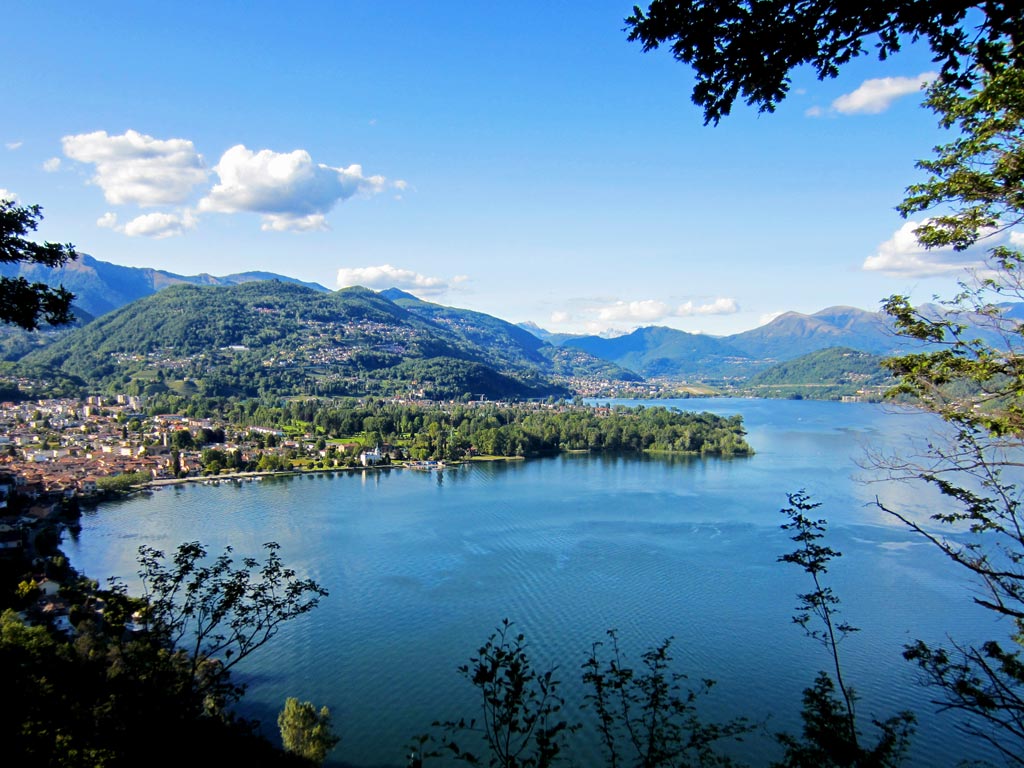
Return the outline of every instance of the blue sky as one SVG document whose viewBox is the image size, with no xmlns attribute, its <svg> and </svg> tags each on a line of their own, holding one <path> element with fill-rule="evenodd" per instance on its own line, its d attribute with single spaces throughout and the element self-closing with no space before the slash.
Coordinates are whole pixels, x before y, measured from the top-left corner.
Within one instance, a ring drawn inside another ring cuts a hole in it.
<svg viewBox="0 0 1024 768">
<path fill-rule="evenodd" d="M 398 286 L 431 301 L 487 312 L 514 322 L 530 320 L 552 331 L 605 332 L 655 324 L 722 335 L 756 327 L 783 310 L 811 312 L 837 304 L 873 309 L 889 294 L 906 293 L 920 301 L 949 294 L 977 254 L 921 253 L 894 208 L 907 185 L 921 177 L 913 164 L 944 138 L 916 89 L 934 68 L 925 50 L 906 50 L 883 64 L 864 56 L 827 83 L 798 71 L 790 97 L 770 116 L 739 105 L 718 127 L 707 127 L 689 97 L 693 75 L 664 50 L 646 54 L 622 31 L 631 2 L 353 2 L 65 3 L 15 0 L 5 6 L 1 43 L 0 191 L 45 208 L 39 236 L 68 243 L 101 260 L 186 274 L 271 271 L 326 285 Z"/>
</svg>

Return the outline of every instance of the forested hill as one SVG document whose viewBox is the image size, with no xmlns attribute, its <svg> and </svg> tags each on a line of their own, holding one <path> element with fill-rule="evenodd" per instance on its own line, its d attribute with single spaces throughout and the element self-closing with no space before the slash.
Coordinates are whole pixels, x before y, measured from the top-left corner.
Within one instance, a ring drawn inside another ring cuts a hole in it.
<svg viewBox="0 0 1024 768">
<path fill-rule="evenodd" d="M 536 366 L 556 376 L 568 378 L 587 377 L 626 382 L 642 381 L 642 376 L 627 369 L 614 362 L 600 358 L 580 349 L 561 348 L 545 342 L 532 333 L 514 324 L 484 313 L 426 302 L 398 289 L 387 289 L 379 294 L 424 320 L 443 327 L 455 335 L 470 348 L 485 350 L 489 358 L 509 368 Z"/>
<path fill-rule="evenodd" d="M 385 391 L 389 377 L 411 392 L 423 360 L 434 361 L 422 371 L 427 382 L 424 391 L 449 392 L 464 387 L 481 393 L 550 391 L 551 378 L 577 390 L 581 382 L 636 382 L 648 378 L 734 386 L 776 365 L 824 348 L 843 347 L 882 356 L 919 350 L 894 334 L 887 315 L 846 306 L 830 307 L 811 314 L 786 312 L 757 328 L 724 337 L 690 333 L 668 327 L 645 327 L 615 338 L 550 333 L 532 323 L 514 324 L 484 313 L 429 303 L 401 290 L 389 289 L 376 295 L 405 312 L 402 322 L 418 321 L 427 336 L 417 339 L 401 362 L 380 346 L 356 344 L 343 367 L 316 364 L 301 376 L 285 362 L 271 373 L 267 365 L 253 370 L 266 385 L 285 383 L 286 393 L 326 387 L 333 393 L 345 379 L 345 391 Z M 84 256 L 55 270 L 37 265 L 0 265 L 0 274 L 19 274 L 52 286 L 62 284 L 76 294 L 75 313 L 83 320 L 119 310 L 128 303 L 182 285 L 231 287 L 269 279 L 309 289 L 326 297 L 334 295 L 324 287 L 280 275 L 252 272 L 216 277 L 209 275 L 184 276 L 163 270 L 120 266 Z M 221 324 L 198 335 L 169 330 L 171 337 L 164 341 L 150 333 L 141 353 L 152 354 L 148 346 L 167 347 L 175 354 L 219 351 L 201 346 L 208 340 L 234 338 L 220 346 L 246 346 L 255 351 L 257 344 L 236 342 L 245 329 L 233 327 L 230 315 Z M 40 349 L 73 332 L 52 328 L 30 334 L 0 327 L 0 360 L 50 360 Z M 269 343 L 281 343 L 282 334 L 294 333 L 285 346 L 315 350 L 322 339 L 303 340 L 296 327 L 286 333 L 279 321 L 263 315 L 255 326 Z M 957 318 L 981 339 L 994 342 L 986 317 L 968 315 Z M 115 353 L 140 353 L 135 339 L 146 330 L 120 329 L 130 343 L 117 342 Z M 1023 304 L 1001 306 L 1008 317 L 1024 316 Z M 944 309 L 925 305 L 920 308 L 926 317 L 941 318 Z M 89 340 L 78 356 L 100 347 L 105 340 Z M 337 350 L 313 356 L 328 359 L 342 353 Z M 217 310 L 203 304 L 202 312 L 216 315 Z M 236 365 L 246 356 L 235 351 Z M 103 368 L 94 359 L 90 369 Z M 491 374 L 513 378 L 510 383 Z M 61 361 L 72 353 L 57 353 Z"/>
<path fill-rule="evenodd" d="M 895 384 L 890 374 L 881 364 L 883 357 L 844 347 L 830 347 L 780 363 L 750 378 L 743 387 L 753 395 L 766 396 L 836 397 L 846 395 L 854 395 L 866 389 L 885 389 Z"/>
<path fill-rule="evenodd" d="M 529 365 L 545 365 L 547 358 L 539 351 L 545 344 L 531 334 L 506 321 L 483 313 L 444 306 L 424 301 L 400 290 L 392 289 L 380 292 L 380 296 L 387 299 L 413 315 L 445 329 L 470 347 L 488 351 L 492 358 L 510 366 Z"/>
<path fill-rule="evenodd" d="M 517 346 L 511 336 L 489 343 L 487 335 L 470 333 L 444 312 L 437 317 L 420 316 L 365 288 L 351 288 L 331 293 L 290 283 L 266 281 L 219 287 L 175 285 L 105 315 L 19 361 L 26 366 L 57 368 L 98 386 L 152 394 L 170 389 L 185 394 L 257 396 L 267 394 L 398 394 L 446 398 L 475 394 L 494 398 L 566 395 L 569 389 L 553 381 L 556 365 L 538 351 L 538 343 Z"/>
</svg>

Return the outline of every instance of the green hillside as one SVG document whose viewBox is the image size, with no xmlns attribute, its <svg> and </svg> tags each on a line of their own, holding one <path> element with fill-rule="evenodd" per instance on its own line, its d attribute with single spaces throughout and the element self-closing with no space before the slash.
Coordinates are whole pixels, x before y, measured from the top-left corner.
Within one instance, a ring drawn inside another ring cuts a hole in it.
<svg viewBox="0 0 1024 768">
<path fill-rule="evenodd" d="M 397 289 L 388 289 L 379 294 L 415 315 L 443 328 L 457 337 L 464 346 L 511 369 L 536 368 L 555 376 L 567 378 L 586 377 L 622 382 L 642 381 L 641 376 L 611 361 L 597 357 L 583 350 L 553 346 L 522 327 L 484 313 L 426 302 Z"/>
<path fill-rule="evenodd" d="M 414 315 L 444 329 L 460 340 L 464 347 L 486 354 L 508 366 L 543 365 L 546 357 L 540 352 L 543 342 L 528 332 L 512 324 L 493 316 L 478 312 L 450 307 L 423 301 L 402 291 L 391 289 L 378 294 Z"/>
<path fill-rule="evenodd" d="M 44 323 L 38 330 L 28 331 L 13 325 L 0 325 L 0 361 L 16 361 L 26 356 L 31 352 L 45 347 L 76 329 L 84 326 L 95 318 L 76 304 L 72 304 L 71 310 L 75 319 L 71 324 L 64 326 L 52 326 Z"/>
<path fill-rule="evenodd" d="M 890 374 L 880 366 L 883 357 L 845 347 L 834 347 L 810 353 L 774 366 L 752 377 L 745 386 L 751 393 L 760 396 L 800 396 L 816 398 L 850 396 L 863 392 L 876 393 L 893 384 Z"/>
<path fill-rule="evenodd" d="M 21 359 L 25 365 L 50 367 L 77 375 L 99 386 L 128 393 L 153 394 L 169 390 L 187 394 L 252 396 L 306 394 L 403 394 L 440 397 L 477 393 L 493 397 L 526 397 L 569 393 L 549 378 L 550 366 L 542 355 L 534 365 L 527 352 L 517 353 L 502 347 L 499 354 L 440 323 L 423 319 L 370 290 L 356 287 L 328 294 L 305 286 L 271 281 L 220 287 L 175 285 L 123 307 Z"/>
</svg>

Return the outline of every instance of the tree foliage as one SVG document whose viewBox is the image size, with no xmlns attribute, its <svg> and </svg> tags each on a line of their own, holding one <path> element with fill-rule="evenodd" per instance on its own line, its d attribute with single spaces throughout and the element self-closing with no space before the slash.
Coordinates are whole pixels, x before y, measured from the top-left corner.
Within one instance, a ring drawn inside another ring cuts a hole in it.
<svg viewBox="0 0 1024 768">
<path fill-rule="evenodd" d="M 649 50 L 671 42 L 674 57 L 694 67 L 697 79 L 692 98 L 704 111 L 705 122 L 718 123 L 739 97 L 763 111 L 772 111 L 788 92 L 793 68 L 809 64 L 820 78 L 835 77 L 842 66 L 873 48 L 880 59 L 886 59 L 907 42 L 924 41 L 930 48 L 942 74 L 928 92 L 926 104 L 956 136 L 919 165 L 927 179 L 910 187 L 898 209 L 903 216 L 926 212 L 930 215 L 915 231 L 922 246 L 960 251 L 990 243 L 987 269 L 978 271 L 945 306 L 941 316 L 921 312 L 904 296 L 892 296 L 884 303 L 900 335 L 926 343 L 920 351 L 893 358 L 886 363 L 898 381 L 892 392 L 941 415 L 953 428 L 948 439 L 930 442 L 922 456 L 874 457 L 891 478 L 922 481 L 936 488 L 947 502 L 926 521 L 879 501 L 879 505 L 934 545 L 983 589 L 976 602 L 1006 620 L 1007 637 L 974 644 L 951 641 L 952 648 L 934 648 L 918 640 L 904 651 L 936 688 L 938 704 L 965 715 L 964 728 L 990 741 L 1011 763 L 1024 764 L 1024 664 L 1020 648 L 1024 634 L 1024 517 L 1021 510 L 1020 451 L 1024 444 L 1024 325 L 1007 310 L 1006 300 L 1024 300 L 1020 233 L 1012 230 L 1024 220 L 1024 17 L 1017 4 L 991 1 L 924 3 L 902 0 L 850 4 L 740 0 L 675 2 L 655 0 L 646 12 L 637 7 L 627 22 L 630 36 Z M 833 682 L 821 677 L 804 705 L 829 717 L 839 714 L 850 720 L 852 703 L 841 685 L 838 700 Z M 809 606 L 822 618 L 829 594 L 819 592 L 819 600 Z"/>
<path fill-rule="evenodd" d="M 793 552 L 781 555 L 778 561 L 798 565 L 812 578 L 814 591 L 798 595 L 799 603 L 798 612 L 792 620 L 802 627 L 808 636 L 824 645 L 831 655 L 836 681 L 844 702 L 847 737 L 854 748 L 858 745 L 854 709 L 854 694 L 844 683 L 839 654 L 839 643 L 845 636 L 859 629 L 837 619 L 839 600 L 829 586 L 823 585 L 821 577 L 827 573 L 829 562 L 842 554 L 818 542 L 824 537 L 828 521 L 808 516 L 821 504 L 811 501 L 803 491 L 788 495 L 790 506 L 782 510 L 789 520 L 782 528 L 793 533 L 792 538 L 799 546 Z M 812 623 L 812 617 L 820 624 L 820 628 Z"/>
<path fill-rule="evenodd" d="M 909 395 L 947 420 L 979 438 L 1024 434 L 1024 363 L 1022 326 L 1017 318 L 1006 315 L 1006 303 L 1024 300 L 1024 256 L 1012 236 L 1005 242 L 999 240 L 1024 220 L 1024 71 L 1007 69 L 987 78 L 980 87 L 965 96 L 943 85 L 933 88 L 927 101 L 945 127 L 958 130 L 956 140 L 936 148 L 934 158 L 918 164 L 930 174 L 924 182 L 910 186 L 900 209 L 903 215 L 939 209 L 915 230 L 919 241 L 928 248 L 951 247 L 958 251 L 989 242 L 997 243 L 988 250 L 988 267 L 962 283 L 960 293 L 944 304 L 947 313 L 942 317 L 926 316 L 914 308 L 906 296 L 891 296 L 884 308 L 894 319 L 899 333 L 940 348 L 894 358 L 885 363 L 898 379 L 897 393 Z M 970 326 L 987 330 L 986 339 L 976 338 Z"/>
<path fill-rule="evenodd" d="M 885 303 L 900 333 L 938 348 L 892 359 L 886 363 L 900 382 L 894 391 L 941 415 L 953 428 L 947 440 L 931 442 L 923 457 L 883 457 L 878 462 L 893 478 L 919 480 L 937 489 L 948 503 L 925 520 L 880 501 L 879 506 L 930 542 L 981 587 L 974 601 L 1003 619 L 1005 635 L 975 644 L 951 638 L 949 647 L 933 647 L 919 640 L 906 648 L 904 656 L 917 664 L 936 691 L 936 703 L 963 716 L 964 728 L 993 744 L 1012 764 L 1024 764 L 1024 662 L 1020 647 L 1024 633 L 1024 511 L 1021 506 L 1020 451 L 1024 442 L 1024 324 L 1007 309 L 1024 298 L 1023 255 L 1011 230 L 1024 220 L 1024 77 L 1019 69 L 1009 67 L 985 75 L 967 94 L 941 84 L 932 89 L 928 102 L 944 127 L 956 130 L 956 139 L 935 149 L 934 157 L 919 164 L 930 175 L 924 182 L 911 186 L 900 209 L 903 214 L 936 211 L 917 230 L 918 239 L 927 247 L 950 247 L 958 251 L 990 243 L 987 267 L 962 283 L 960 293 L 945 303 L 947 314 L 938 318 L 920 312 L 903 296 L 893 296 Z M 989 330 L 986 339 L 975 338 L 964 318 Z"/>
<path fill-rule="evenodd" d="M 566 736 L 580 726 L 566 720 L 563 710 L 565 703 L 554 667 L 539 672 L 530 660 L 524 634 L 512 632 L 512 623 L 506 618 L 469 663 L 458 668 L 460 675 L 474 685 L 481 697 L 481 720 L 461 718 L 433 724 L 442 731 L 439 737 L 429 734 L 420 737 L 416 755 L 419 760 L 448 756 L 472 766 L 489 766 L 493 768 L 547 768 L 559 762 L 566 745 Z"/>
<path fill-rule="evenodd" d="M 98 478 L 96 482 L 97 487 L 100 491 L 109 492 L 126 492 L 136 487 L 152 480 L 152 475 L 146 472 L 140 471 L 108 476 Z"/>
<path fill-rule="evenodd" d="M 983 73 L 1019 64 L 1024 40 L 1024 18 L 1015 4 L 988 0 L 955 0 L 939 3 L 924 3 L 913 0 L 872 0 L 853 5 L 812 0 L 791 3 L 784 0 L 671 1 L 654 0 L 646 11 L 637 6 L 626 20 L 630 40 L 641 41 L 645 52 L 669 43 L 674 58 L 693 67 L 697 78 L 691 98 L 704 110 L 705 123 L 716 123 L 730 113 L 737 97 L 764 112 L 772 112 L 790 89 L 792 71 L 803 64 L 812 67 L 819 79 L 836 77 L 841 67 L 855 58 L 873 52 L 884 61 L 909 41 L 926 41 L 940 66 L 943 82 L 960 89 L 971 87 Z"/>
<path fill-rule="evenodd" d="M 71 612 L 80 616 L 73 638 L 45 626 L 28 626 L 10 609 L 0 614 L 0 660 L 8 692 L 13 696 L 0 723 L 5 765 L 86 768 L 150 765 L 302 765 L 258 735 L 250 721 L 205 709 L 185 680 L 189 666 L 144 636 L 128 636 L 118 615 L 122 613 L 117 594 L 106 595 L 103 619 L 83 605 Z"/>
<path fill-rule="evenodd" d="M 507 619 L 459 672 L 476 687 L 481 699 L 480 718 L 434 722 L 434 731 L 417 738 L 409 763 L 416 767 L 446 756 L 470 765 L 506 768 L 544 768 L 563 762 L 573 763 L 571 736 L 582 729 L 600 741 L 607 768 L 686 768 L 690 766 L 731 766 L 735 763 L 719 749 L 725 741 L 740 740 L 755 727 L 741 716 L 722 723 L 704 722 L 698 704 L 715 683 L 703 678 L 695 687 L 683 689 L 686 676 L 674 670 L 670 638 L 642 653 L 639 670 L 626 665 L 615 630 L 608 631 L 610 653 L 606 658 L 603 643 L 595 643 L 581 668 L 585 700 L 568 704 L 562 694 L 554 666 L 540 673 L 531 661 L 524 635 L 512 633 L 512 624 Z M 565 713 L 582 713 L 588 708 L 593 714 L 584 723 Z"/>
<path fill-rule="evenodd" d="M 25 277 L 0 277 L 0 322 L 15 325 L 28 330 L 34 330 L 43 322 L 53 325 L 67 324 L 73 320 L 70 308 L 74 295 L 62 287 L 52 288 L 43 283 L 30 283 Z M 73 245 L 46 242 L 39 244 L 26 239 L 26 235 L 36 230 L 43 213 L 39 205 L 19 206 L 12 200 L 0 200 L 0 264 L 35 264 L 51 267 L 62 265 L 78 257 Z"/>
<path fill-rule="evenodd" d="M 831 561 L 842 554 L 821 542 L 827 530 L 827 520 L 812 518 L 811 513 L 821 505 L 801 491 L 789 495 L 789 506 L 781 511 L 790 521 L 781 527 L 790 532 L 799 548 L 779 557 L 779 561 L 800 566 L 811 578 L 814 590 L 798 595 L 799 604 L 793 621 L 802 627 L 809 637 L 821 643 L 829 653 L 834 675 L 820 671 L 812 686 L 804 690 L 801 715 L 803 722 L 802 739 L 787 733 L 778 734 L 777 738 L 785 749 L 785 757 L 775 768 L 893 768 L 902 762 L 916 720 L 910 712 L 902 712 L 883 721 L 872 720 L 879 734 L 874 746 L 865 746 L 856 711 L 857 695 L 844 679 L 838 644 L 847 636 L 859 629 L 838 619 L 839 599 L 823 581 Z"/>
<path fill-rule="evenodd" d="M 139 548 L 140 577 L 143 585 L 144 618 L 147 628 L 163 641 L 167 648 L 183 651 L 188 661 L 191 684 L 197 692 L 211 695 L 215 706 L 240 692 L 229 684 L 229 673 L 234 666 L 270 640 L 279 630 L 282 623 L 311 611 L 328 592 L 311 579 L 299 579 L 293 569 L 285 567 L 278 553 L 279 545 L 273 542 L 263 544 L 266 554 L 263 562 L 246 556 L 237 567 L 230 547 L 211 561 L 207 560 L 207 548 L 199 542 L 182 543 L 169 560 L 162 551 L 144 545 Z"/>
<path fill-rule="evenodd" d="M 318 710 L 310 701 L 300 702 L 297 698 L 288 697 L 282 710 L 278 716 L 277 721 L 284 747 L 287 751 L 297 754 L 319 765 L 323 763 L 327 755 L 341 740 L 333 731 L 330 710 L 325 706 Z"/>
<path fill-rule="evenodd" d="M 949 84 L 939 83 L 929 90 L 926 106 L 936 113 L 943 128 L 957 130 L 953 141 L 935 148 L 935 157 L 917 163 L 928 175 L 925 181 L 911 185 L 898 209 L 904 216 L 940 207 L 940 212 L 916 230 L 917 239 L 927 247 L 950 246 L 957 250 L 964 250 L 979 241 L 1010 229 L 1020 223 L 1024 214 L 1024 140 L 1020 124 L 1024 116 L 1024 71 L 1016 67 L 1007 67 L 988 74 L 980 80 L 976 88 L 965 92 Z M 1014 249 L 998 245 L 991 254 L 996 265 L 1017 264 Z"/>
<path fill-rule="evenodd" d="M 872 748 L 865 747 L 858 731 L 853 733 L 848 728 L 848 712 L 845 699 L 836 695 L 836 685 L 828 674 L 822 671 L 818 673 L 812 686 L 804 690 L 801 716 L 803 726 L 800 738 L 787 733 L 779 733 L 776 737 L 785 749 L 785 756 L 772 768 L 894 768 L 903 762 L 915 718 L 907 711 L 891 717 L 884 721 L 872 720 L 880 735 Z"/>
<path fill-rule="evenodd" d="M 642 669 L 636 670 L 626 665 L 616 631 L 609 629 L 610 646 L 608 659 L 602 658 L 602 643 L 595 643 L 584 666 L 583 682 L 589 688 L 585 698 L 597 720 L 597 727 L 608 768 L 637 765 L 646 768 L 667 768 L 691 766 L 730 766 L 734 762 L 718 750 L 721 742 L 740 739 L 756 727 L 741 716 L 723 723 L 711 723 L 703 721 L 698 709 L 699 700 L 711 691 L 715 683 L 709 679 L 701 679 L 695 688 L 682 688 L 687 676 L 672 670 L 671 637 L 641 655 Z"/>
<path fill-rule="evenodd" d="M 478 454 L 501 456 L 528 456 L 556 453 L 561 450 L 621 453 L 656 452 L 730 456 L 754 453 L 746 440 L 741 416 L 725 417 L 705 412 L 692 412 L 656 406 L 598 408 L 563 404 L 548 408 L 534 404 L 514 405 L 494 403 L 463 405 L 428 406 L 380 401 L 327 401 L 308 399 L 280 406 L 251 402 L 238 404 L 226 411 L 225 417 L 238 426 L 287 427 L 299 423 L 338 438 L 367 433 L 379 433 L 381 441 L 396 444 L 409 441 L 418 458 L 461 458 L 473 450 Z"/>
<path fill-rule="evenodd" d="M 145 765 L 309 765 L 308 760 L 274 746 L 258 729 L 258 724 L 239 715 L 231 707 L 243 690 L 230 681 L 229 665 L 273 636 L 277 623 L 307 610 L 320 595 L 281 565 L 275 545 L 270 545 L 262 566 L 249 559 L 235 568 L 227 555 L 207 563 L 202 546 L 182 545 L 173 564 L 163 563 L 161 554 L 145 547 L 143 570 L 150 588 L 144 599 L 129 595 L 123 583 L 114 579 L 112 588 L 103 590 L 93 581 L 75 573 L 61 554 L 48 559 L 44 573 L 61 581 L 60 600 L 66 604 L 68 625 L 49 612 L 31 608 L 20 616 L 6 607 L 14 602 L 17 573 L 39 573 L 43 562 L 36 551 L 30 558 L 6 557 L 3 564 L 4 610 L 0 611 L 0 667 L 11 699 L 0 722 L 5 765 L 104 768 Z M 233 648 L 215 648 L 214 635 L 239 639 Z M 258 637 L 249 628 L 262 628 Z M 198 634 L 207 640 L 195 644 Z"/>
</svg>

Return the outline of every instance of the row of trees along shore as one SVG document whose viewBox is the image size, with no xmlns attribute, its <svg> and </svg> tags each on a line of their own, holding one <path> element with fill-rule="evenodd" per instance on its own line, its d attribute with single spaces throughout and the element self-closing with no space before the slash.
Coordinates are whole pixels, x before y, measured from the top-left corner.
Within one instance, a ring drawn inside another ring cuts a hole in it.
<svg viewBox="0 0 1024 768">
<path fill-rule="evenodd" d="M 489 404 L 430 406 L 379 401 L 333 404 L 311 399 L 273 407 L 254 401 L 233 404 L 223 415 L 232 425 L 290 427 L 297 424 L 336 439 L 359 434 L 376 443 L 408 443 L 413 457 L 461 458 L 471 453 L 498 456 L 529 456 L 576 450 L 631 453 L 653 451 L 730 456 L 751 454 L 740 417 L 722 417 L 708 413 L 685 412 L 663 407 L 624 407 L 596 408 L 568 405 L 540 406 L 536 404 L 516 405 Z"/>
<path fill-rule="evenodd" d="M 729 456 L 752 455 L 741 416 L 728 417 L 661 406 L 586 405 L 561 401 L 518 403 L 409 403 L 373 398 L 297 398 L 286 402 L 252 399 L 158 396 L 147 402 L 148 413 L 153 416 L 172 413 L 224 421 L 225 427 L 173 435 L 171 445 L 177 449 L 191 448 L 245 435 L 250 429 L 276 429 L 289 436 L 315 435 L 321 442 L 355 440 L 366 446 L 387 445 L 400 447 L 414 459 L 433 458 L 455 460 L 474 455 L 517 457 L 549 455 L 562 451 L 625 453 L 651 452 Z M 261 446 L 278 443 L 277 437 L 261 437 L 254 431 L 249 436 Z"/>
</svg>

